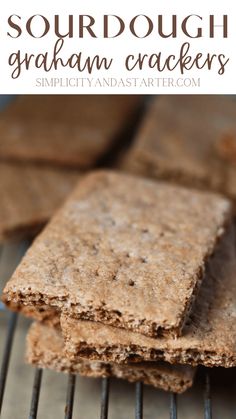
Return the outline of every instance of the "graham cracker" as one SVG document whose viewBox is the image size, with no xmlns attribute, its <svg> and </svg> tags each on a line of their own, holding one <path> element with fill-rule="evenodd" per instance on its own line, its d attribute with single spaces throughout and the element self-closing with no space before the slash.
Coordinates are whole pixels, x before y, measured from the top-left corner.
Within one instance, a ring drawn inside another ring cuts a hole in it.
<svg viewBox="0 0 236 419">
<path fill-rule="evenodd" d="M 43 167 L 43 168 L 31 165 L 21 165 L 6 163 L 0 163 L 0 195 L 1 199 L 0 208 L 0 241 L 19 239 L 35 235 L 46 223 L 55 211 L 61 205 L 80 177 L 80 172 L 73 170 L 72 171 Z"/>
<path fill-rule="evenodd" d="M 120 164 L 126 170 L 149 177 L 166 180 L 187 186 L 217 191 L 226 194 L 236 202 L 236 192 L 235 188 L 236 180 L 236 103 L 234 99 L 221 96 L 187 95 L 172 95 L 168 96 L 161 96 L 154 99 L 144 118 L 132 147 Z"/>
<path fill-rule="evenodd" d="M 121 365 L 90 361 L 78 358 L 73 361 L 67 358 L 64 353 L 63 346 L 63 338 L 58 330 L 50 328 L 38 323 L 34 323 L 30 328 L 27 337 L 27 362 L 42 368 L 48 368 L 57 371 L 61 371 L 91 377 L 117 377 L 132 382 L 136 382 L 141 381 L 146 384 L 168 391 L 179 393 L 183 392 L 192 386 L 195 373 L 195 369 L 190 367 L 182 366 L 173 366 L 166 363 L 145 363 L 134 365 Z"/>
<path fill-rule="evenodd" d="M 18 97 L 0 113 L 0 133 L 1 137 L 0 148 L 0 160 L 21 161 L 26 161 L 76 167 L 82 169 L 87 169 L 92 167 L 112 148 L 119 138 L 134 116 L 141 101 L 139 96 L 85 95 L 78 96 L 74 95 L 31 95 Z"/>
<path fill-rule="evenodd" d="M 182 328 L 187 319 L 205 272 L 206 262 L 214 250 L 217 242 L 224 232 L 227 224 L 231 218 L 231 206 L 227 200 L 217 195 L 195 191 L 108 171 L 94 172 L 84 177 L 65 204 L 34 242 L 5 288 L 3 298 L 6 304 L 28 307 L 32 306 L 37 309 L 52 308 L 78 319 L 92 320 L 125 328 L 151 336 L 156 336 L 160 334 L 175 336 L 181 334 Z"/>
<path fill-rule="evenodd" d="M 202 285 L 191 315 L 183 331 L 183 335 L 177 338 L 163 337 L 154 339 L 122 329 L 87 321 L 78 321 L 63 315 L 61 319 L 62 332 L 65 339 L 65 351 L 70 359 L 80 356 L 88 359 L 109 362 L 122 362 L 164 361 L 172 363 L 196 365 L 200 364 L 210 367 L 214 366 L 231 367 L 236 367 L 236 253 L 235 232 L 233 227 L 228 232 L 209 263 L 207 268 L 206 277 Z"/>
</svg>

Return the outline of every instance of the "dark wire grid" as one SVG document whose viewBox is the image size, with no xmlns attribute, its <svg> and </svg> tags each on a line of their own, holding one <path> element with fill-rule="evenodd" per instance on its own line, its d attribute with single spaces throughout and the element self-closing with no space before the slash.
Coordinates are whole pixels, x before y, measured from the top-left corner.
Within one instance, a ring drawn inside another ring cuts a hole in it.
<svg viewBox="0 0 236 419">
<path fill-rule="evenodd" d="M 42 368 L 41 370 L 40 368 L 35 370 L 35 374 L 34 378 L 32 394 L 30 409 L 29 419 L 35 419 L 37 418 L 38 406 L 40 393 L 42 378 Z"/>
<path fill-rule="evenodd" d="M 107 419 L 108 417 L 109 396 L 110 383 L 109 378 L 104 378 L 102 379 L 101 400 L 101 408 L 100 419 Z"/>
<path fill-rule="evenodd" d="M 143 385 L 141 382 L 137 382 L 135 388 L 135 396 L 136 394 L 135 401 L 135 419 L 143 419 Z"/>
<path fill-rule="evenodd" d="M 170 419 L 177 419 L 177 395 L 174 393 L 170 393 Z"/>
<path fill-rule="evenodd" d="M 9 313 L 9 318 L 8 322 L 6 339 L 4 349 L 1 367 L 0 374 L 0 415 L 1 413 L 2 407 L 5 389 L 10 359 L 13 342 L 14 335 L 16 327 L 17 321 L 18 316 L 17 313 Z"/>
<path fill-rule="evenodd" d="M 69 374 L 68 377 L 67 393 L 66 398 L 65 417 L 65 419 L 72 419 L 73 413 L 74 400 L 74 396 L 76 384 L 76 376 L 73 374 Z"/>
<path fill-rule="evenodd" d="M 211 393 L 210 378 L 210 374 L 208 370 L 206 368 L 205 372 L 204 395 L 204 419 L 212 419 L 212 410 Z"/>
</svg>

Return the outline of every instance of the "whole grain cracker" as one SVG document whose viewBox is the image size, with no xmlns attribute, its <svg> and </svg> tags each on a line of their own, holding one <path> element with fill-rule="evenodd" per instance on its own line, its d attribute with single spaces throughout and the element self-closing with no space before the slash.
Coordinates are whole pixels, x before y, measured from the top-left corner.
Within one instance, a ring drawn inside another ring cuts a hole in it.
<svg viewBox="0 0 236 419">
<path fill-rule="evenodd" d="M 0 207 L 0 241 L 19 239 L 34 235 L 42 228 L 72 190 L 81 175 L 79 171 L 71 170 L 73 171 L 30 165 L 21 165 L 6 163 L 0 163 L 0 194 L 1 198 Z"/>
<path fill-rule="evenodd" d="M 230 218 L 230 205 L 228 201 L 216 195 L 203 193 L 112 172 L 101 171 L 89 175 L 83 178 L 74 192 L 60 211 L 56 214 L 40 236 L 35 241 L 5 288 L 3 298 L 6 303 L 37 307 L 49 306 L 77 318 L 99 321 L 103 323 L 125 328 L 152 336 L 159 334 L 179 335 L 204 276 L 205 262 L 212 253 Z"/>
<path fill-rule="evenodd" d="M 92 168 L 118 141 L 122 141 L 120 137 L 134 116 L 141 101 L 139 96 L 85 95 L 63 95 L 59 96 L 47 95 L 31 95 L 29 96 L 20 96 L 3 110 L 0 114 L 0 133 L 1 137 L 0 148 L 0 160 L 25 161 L 47 163 L 65 166 L 74 166 L 81 169 Z"/>
<path fill-rule="evenodd" d="M 65 340 L 65 349 L 67 356 L 72 359 L 79 356 L 94 360 L 98 359 L 107 362 L 117 362 L 164 361 L 172 363 L 196 365 L 200 364 L 210 367 L 214 366 L 231 367 L 236 367 L 236 255 L 235 232 L 233 226 L 227 233 L 209 262 L 206 273 L 206 278 L 203 283 L 191 315 L 183 331 L 183 335 L 177 338 L 165 337 L 153 339 L 139 334 L 89 321 L 78 321 L 63 315 L 61 321 L 62 330 Z"/>
<path fill-rule="evenodd" d="M 121 167 L 129 171 L 146 176 L 170 181 L 188 186 L 218 191 L 227 195 L 236 202 L 236 193 L 234 185 L 236 184 L 236 102 L 231 98 L 226 98 L 222 96 L 173 95 L 171 96 L 163 96 L 155 98 L 151 104 L 142 123 L 130 150 L 120 163 Z"/>
<path fill-rule="evenodd" d="M 168 391 L 179 393 L 183 392 L 192 386 L 195 373 L 195 369 L 190 367 L 176 366 L 172 366 L 165 363 L 144 363 L 136 365 L 128 365 L 107 364 L 100 362 L 93 362 L 83 359 L 79 359 L 72 361 L 65 356 L 63 349 L 63 340 L 60 332 L 55 329 L 47 327 L 41 324 L 34 323 L 29 330 L 27 337 L 27 362 L 42 368 L 48 368 L 56 371 L 60 371 L 92 377 L 117 377 L 132 382 L 142 381 L 146 384 Z"/>
</svg>

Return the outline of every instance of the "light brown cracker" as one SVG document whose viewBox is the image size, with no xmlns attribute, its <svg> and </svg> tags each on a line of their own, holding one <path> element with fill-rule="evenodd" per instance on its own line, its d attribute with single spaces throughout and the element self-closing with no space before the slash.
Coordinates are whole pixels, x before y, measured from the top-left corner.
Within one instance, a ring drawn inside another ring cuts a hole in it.
<svg viewBox="0 0 236 419">
<path fill-rule="evenodd" d="M 112 172 L 101 171 L 88 175 L 82 179 L 77 188 L 60 211 L 56 214 L 40 236 L 35 241 L 4 290 L 4 299 L 6 303 L 40 307 L 48 306 L 78 318 L 83 318 L 130 329 L 155 337 L 158 333 L 175 335 L 180 333 L 204 275 L 205 262 L 214 250 L 216 244 L 230 218 L 230 205 L 228 201 L 216 195 L 198 192 Z"/>
<path fill-rule="evenodd" d="M 73 166 L 83 169 L 93 167 L 114 145 L 118 141 L 122 141 L 119 137 L 130 123 L 141 101 L 139 96 L 111 96 L 99 95 L 95 96 L 87 95 L 78 96 L 74 95 L 63 95 L 59 96 L 47 95 L 32 95 L 19 97 L 0 113 L 0 133 L 1 137 L 0 148 L 0 159 L 46 163 L 67 166 Z"/>
<path fill-rule="evenodd" d="M 108 362 L 147 361 L 166 361 L 172 363 L 197 365 L 231 367 L 236 366 L 236 256 L 235 233 L 233 227 L 224 238 L 224 243 L 219 244 L 217 251 L 208 265 L 206 278 L 203 283 L 192 314 L 183 331 L 183 335 L 175 339 L 164 337 L 155 339 L 146 337 L 139 334 L 92 322 L 78 321 L 62 315 L 61 321 L 62 331 L 65 338 L 65 348 L 67 355 L 71 358 L 79 356 L 95 360 L 97 359 Z"/>
<path fill-rule="evenodd" d="M 43 167 L 43 168 L 31 165 L 21 165 L 4 163 L 0 163 L 0 195 L 1 199 L 0 206 L 0 241 L 4 241 L 10 239 L 19 239 L 34 235 L 45 225 L 48 220 L 63 202 L 64 200 L 74 187 L 80 176 L 80 172 L 74 170 L 72 171 L 55 169 Z"/>
<path fill-rule="evenodd" d="M 121 166 L 129 171 L 146 176 L 170 181 L 192 187 L 197 187 L 222 192 L 236 201 L 236 193 L 234 185 L 236 184 L 236 104 L 233 99 L 220 96 L 173 95 L 171 96 L 163 96 L 155 98 L 149 108 L 134 141 L 133 145 L 122 161 Z"/>
<path fill-rule="evenodd" d="M 59 371 L 69 372 L 91 377 L 115 377 L 127 380 L 131 382 L 143 381 L 144 383 L 167 391 L 171 391 L 181 393 L 192 386 L 195 372 L 195 368 L 179 366 L 172 366 L 165 363 L 144 363 L 136 365 L 125 365 L 107 364 L 100 362 L 93 362 L 83 359 L 79 359 L 72 361 L 65 357 L 63 349 L 63 340 L 59 331 L 39 324 L 35 323 L 30 328 L 27 338 L 27 360 L 30 364 Z"/>
</svg>

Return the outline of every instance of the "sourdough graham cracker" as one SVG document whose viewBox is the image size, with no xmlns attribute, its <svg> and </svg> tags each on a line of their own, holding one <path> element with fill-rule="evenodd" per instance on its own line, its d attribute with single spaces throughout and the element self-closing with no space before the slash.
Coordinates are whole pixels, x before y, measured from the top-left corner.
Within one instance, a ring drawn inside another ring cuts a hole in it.
<svg viewBox="0 0 236 419">
<path fill-rule="evenodd" d="M 106 96 L 100 95 L 96 96 L 86 95 L 79 96 L 73 95 L 54 96 L 50 95 L 32 95 L 19 97 L 0 113 L 0 133 L 1 137 L 0 148 L 0 160 L 23 161 L 52 164 L 87 169 L 92 167 L 111 149 L 118 138 L 133 117 L 141 101 L 139 96 Z"/>
<path fill-rule="evenodd" d="M 236 201 L 236 193 L 235 188 L 236 178 L 236 102 L 232 99 L 221 96 L 173 95 L 158 97 L 154 99 L 142 123 L 132 147 L 122 161 L 121 166 L 129 171 L 149 177 L 166 180 L 192 187 L 220 191 Z"/>
<path fill-rule="evenodd" d="M 166 363 L 145 363 L 134 365 L 121 365 L 98 362 L 89 361 L 79 358 L 76 360 L 72 361 L 65 356 L 63 348 L 63 340 L 60 331 L 50 328 L 38 323 L 34 323 L 29 330 L 27 338 L 27 352 L 26 357 L 28 363 L 44 368 L 48 368 L 56 371 L 60 371 L 72 373 L 90 377 L 117 377 L 132 382 L 142 381 L 146 384 L 168 391 L 179 393 L 183 392 L 192 386 L 195 373 L 195 369 L 190 367 L 182 366 L 172 366 Z"/>
<path fill-rule="evenodd" d="M 44 225 L 64 200 L 74 187 L 80 176 L 80 172 L 73 170 L 72 171 L 28 165 L 21 165 L 6 163 L 0 163 L 0 194 L 1 198 L 0 209 L 0 241 L 12 240 L 35 235 Z"/>
<path fill-rule="evenodd" d="M 232 227 L 224 237 L 224 243 L 219 244 L 218 248 L 208 265 L 205 279 L 202 285 L 192 313 L 183 331 L 183 335 L 177 338 L 165 337 L 153 339 L 136 333 L 92 322 L 78 321 L 62 315 L 61 322 L 62 330 L 65 340 L 65 349 L 67 356 L 72 359 L 79 356 L 93 360 L 97 359 L 108 362 L 121 362 L 166 361 L 172 363 L 197 365 L 202 364 L 209 367 L 215 366 L 230 367 L 236 367 L 236 258 L 235 233 Z"/>
<path fill-rule="evenodd" d="M 151 336 L 162 334 L 175 336 L 180 334 L 204 275 L 206 261 L 210 256 L 231 217 L 231 207 L 228 201 L 216 195 L 193 191 L 165 184 L 107 171 L 101 171 L 88 175 L 81 180 L 76 189 L 60 211 L 56 214 L 40 236 L 35 241 L 11 279 L 5 287 L 3 299 L 8 304 L 32 306 L 42 310 L 45 306 L 79 319 L 92 320 L 131 330 Z"/>
</svg>

